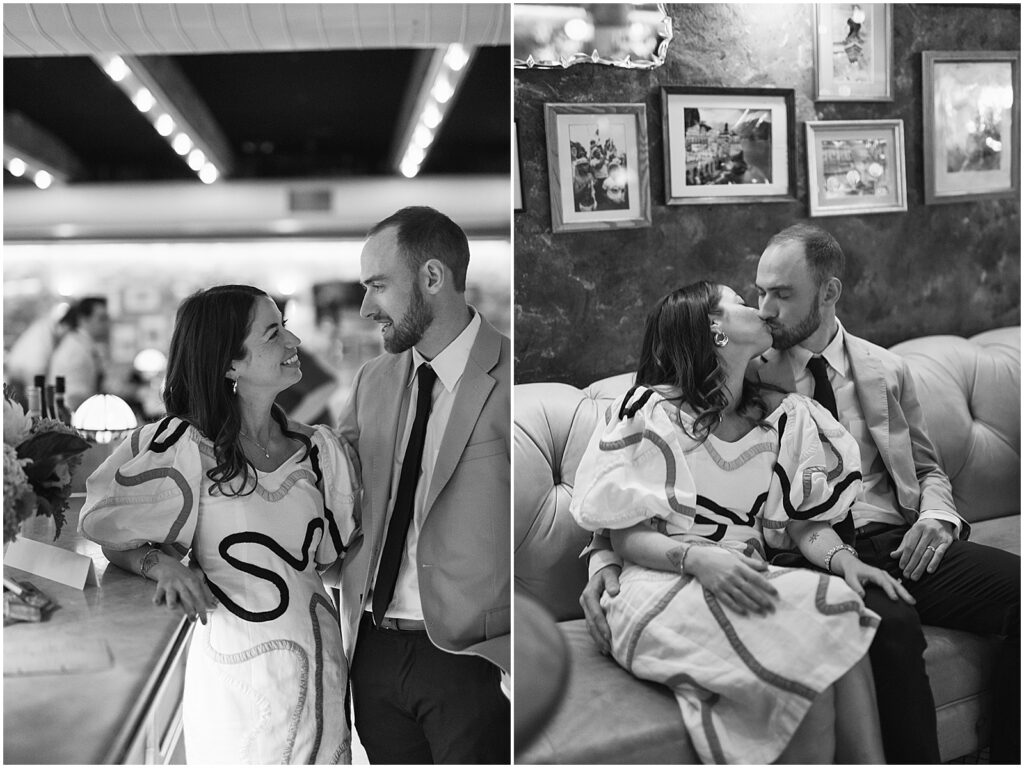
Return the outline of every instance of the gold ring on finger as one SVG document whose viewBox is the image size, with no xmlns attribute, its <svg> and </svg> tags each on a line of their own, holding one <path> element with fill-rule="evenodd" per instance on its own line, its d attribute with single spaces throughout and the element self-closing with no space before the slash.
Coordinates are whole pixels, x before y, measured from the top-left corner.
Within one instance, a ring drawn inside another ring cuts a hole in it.
<svg viewBox="0 0 1024 768">
<path fill-rule="evenodd" d="M 929 550 L 933 552 L 937 551 L 935 547 L 930 545 L 928 545 L 927 547 L 926 545 L 926 550 Z"/>
</svg>

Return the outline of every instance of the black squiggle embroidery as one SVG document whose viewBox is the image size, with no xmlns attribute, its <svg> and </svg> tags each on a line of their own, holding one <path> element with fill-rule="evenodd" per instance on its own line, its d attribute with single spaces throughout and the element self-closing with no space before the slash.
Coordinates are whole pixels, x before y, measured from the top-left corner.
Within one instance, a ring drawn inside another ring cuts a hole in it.
<svg viewBox="0 0 1024 768">
<path fill-rule="evenodd" d="M 271 570 L 240 560 L 229 553 L 230 548 L 236 544 L 249 543 L 265 546 L 286 563 L 298 571 L 304 571 L 310 560 L 310 549 L 315 533 L 323 530 L 324 522 L 321 517 L 309 521 L 302 547 L 302 558 L 295 558 L 276 541 L 267 535 L 256 532 L 242 532 L 228 535 L 221 540 L 218 550 L 223 560 L 238 570 L 268 582 L 276 588 L 280 597 L 278 606 L 266 611 L 250 611 L 240 606 L 225 594 L 223 590 L 207 577 L 206 581 L 217 599 L 233 614 L 246 621 L 257 622 L 271 621 L 281 616 L 287 609 L 289 602 L 289 594 L 285 580 Z"/>
<path fill-rule="evenodd" d="M 174 445 L 183 436 L 190 426 L 186 421 L 181 420 L 178 426 L 164 439 L 163 434 L 169 427 L 176 417 L 166 417 L 159 425 L 154 436 L 149 445 L 148 450 L 156 453 L 164 453 Z"/>
<path fill-rule="evenodd" d="M 340 620 L 332 603 L 319 593 L 313 593 L 310 601 L 309 610 L 312 623 L 314 638 L 314 652 L 316 663 L 316 677 L 314 682 L 315 700 L 315 715 L 316 729 L 314 742 L 308 764 L 315 764 L 317 755 L 322 741 L 324 720 L 323 680 L 324 674 L 323 667 L 324 663 L 323 640 L 319 622 L 316 611 L 318 605 L 326 608 L 330 616 L 336 623 Z"/>
</svg>

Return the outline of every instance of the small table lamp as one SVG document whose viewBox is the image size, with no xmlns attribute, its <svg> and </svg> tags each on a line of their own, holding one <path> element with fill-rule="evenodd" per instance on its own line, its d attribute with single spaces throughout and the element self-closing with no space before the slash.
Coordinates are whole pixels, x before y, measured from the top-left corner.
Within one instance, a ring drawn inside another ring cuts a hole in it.
<svg viewBox="0 0 1024 768">
<path fill-rule="evenodd" d="M 71 424 L 90 438 L 101 444 L 107 444 L 114 440 L 125 436 L 138 425 L 134 412 L 124 400 L 116 396 L 107 394 L 97 394 L 87 399 L 74 413 Z"/>
</svg>

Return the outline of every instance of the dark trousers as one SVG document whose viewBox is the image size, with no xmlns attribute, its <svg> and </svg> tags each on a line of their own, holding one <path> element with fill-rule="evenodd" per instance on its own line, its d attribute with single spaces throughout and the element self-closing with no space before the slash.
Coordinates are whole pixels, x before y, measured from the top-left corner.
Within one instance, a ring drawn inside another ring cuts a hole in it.
<svg viewBox="0 0 1024 768">
<path fill-rule="evenodd" d="M 356 730 L 372 764 L 511 764 L 511 703 L 500 690 L 500 670 L 480 657 L 447 653 L 435 647 L 424 632 L 404 632 L 375 628 L 369 614 L 365 614 L 361 623 L 350 675 Z"/>
<path fill-rule="evenodd" d="M 889 599 L 881 589 L 868 586 L 865 603 L 883 619 L 869 652 L 874 674 L 886 758 L 889 763 L 938 763 L 935 707 L 922 656 L 925 646 L 921 624 L 1001 636 L 1001 646 L 993 677 L 994 706 L 990 755 L 992 763 L 1020 764 L 1020 558 L 1003 550 L 963 541 L 953 541 L 935 573 L 923 575 L 917 582 L 904 579 L 904 585 L 917 601 L 913 606 Z M 856 548 L 861 559 L 902 579 L 897 560 L 889 556 L 899 545 L 908 526 L 886 529 L 866 538 L 858 533 Z"/>
</svg>

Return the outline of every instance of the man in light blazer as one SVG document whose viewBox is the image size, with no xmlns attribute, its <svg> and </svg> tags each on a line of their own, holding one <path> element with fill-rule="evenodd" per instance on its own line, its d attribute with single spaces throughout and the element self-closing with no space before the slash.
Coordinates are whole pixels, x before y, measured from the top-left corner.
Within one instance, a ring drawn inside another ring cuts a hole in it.
<svg viewBox="0 0 1024 768">
<path fill-rule="evenodd" d="M 851 509 L 858 557 L 901 578 L 916 603 L 893 602 L 878 589 L 869 585 L 864 601 L 883 618 L 870 650 L 888 762 L 938 763 L 939 759 L 934 703 L 922 656 L 925 646 L 921 623 L 1006 637 L 993 682 L 995 697 L 991 761 L 1020 763 L 1020 558 L 1002 550 L 968 542 L 970 525 L 956 513 L 950 481 L 938 463 L 909 368 L 900 356 L 849 333 L 836 317 L 845 257 L 839 243 L 822 228 L 801 222 L 773 236 L 759 260 L 756 282 L 761 315 L 772 329 L 773 343 L 756 374 L 761 381 L 810 396 L 835 409 L 843 426 L 859 441 L 864 490 Z"/>
<path fill-rule="evenodd" d="M 449 218 L 429 207 L 410 207 L 398 211 L 371 229 L 361 256 L 361 280 L 366 290 L 361 315 L 380 323 L 386 353 L 364 365 L 357 374 L 338 429 L 358 450 L 362 479 L 362 540 L 348 554 L 341 574 L 343 639 L 350 660 L 355 727 L 372 763 L 508 763 L 510 759 L 510 705 L 500 686 L 501 670 L 510 670 L 510 342 L 464 300 L 469 251 L 465 233 Z"/>
</svg>

